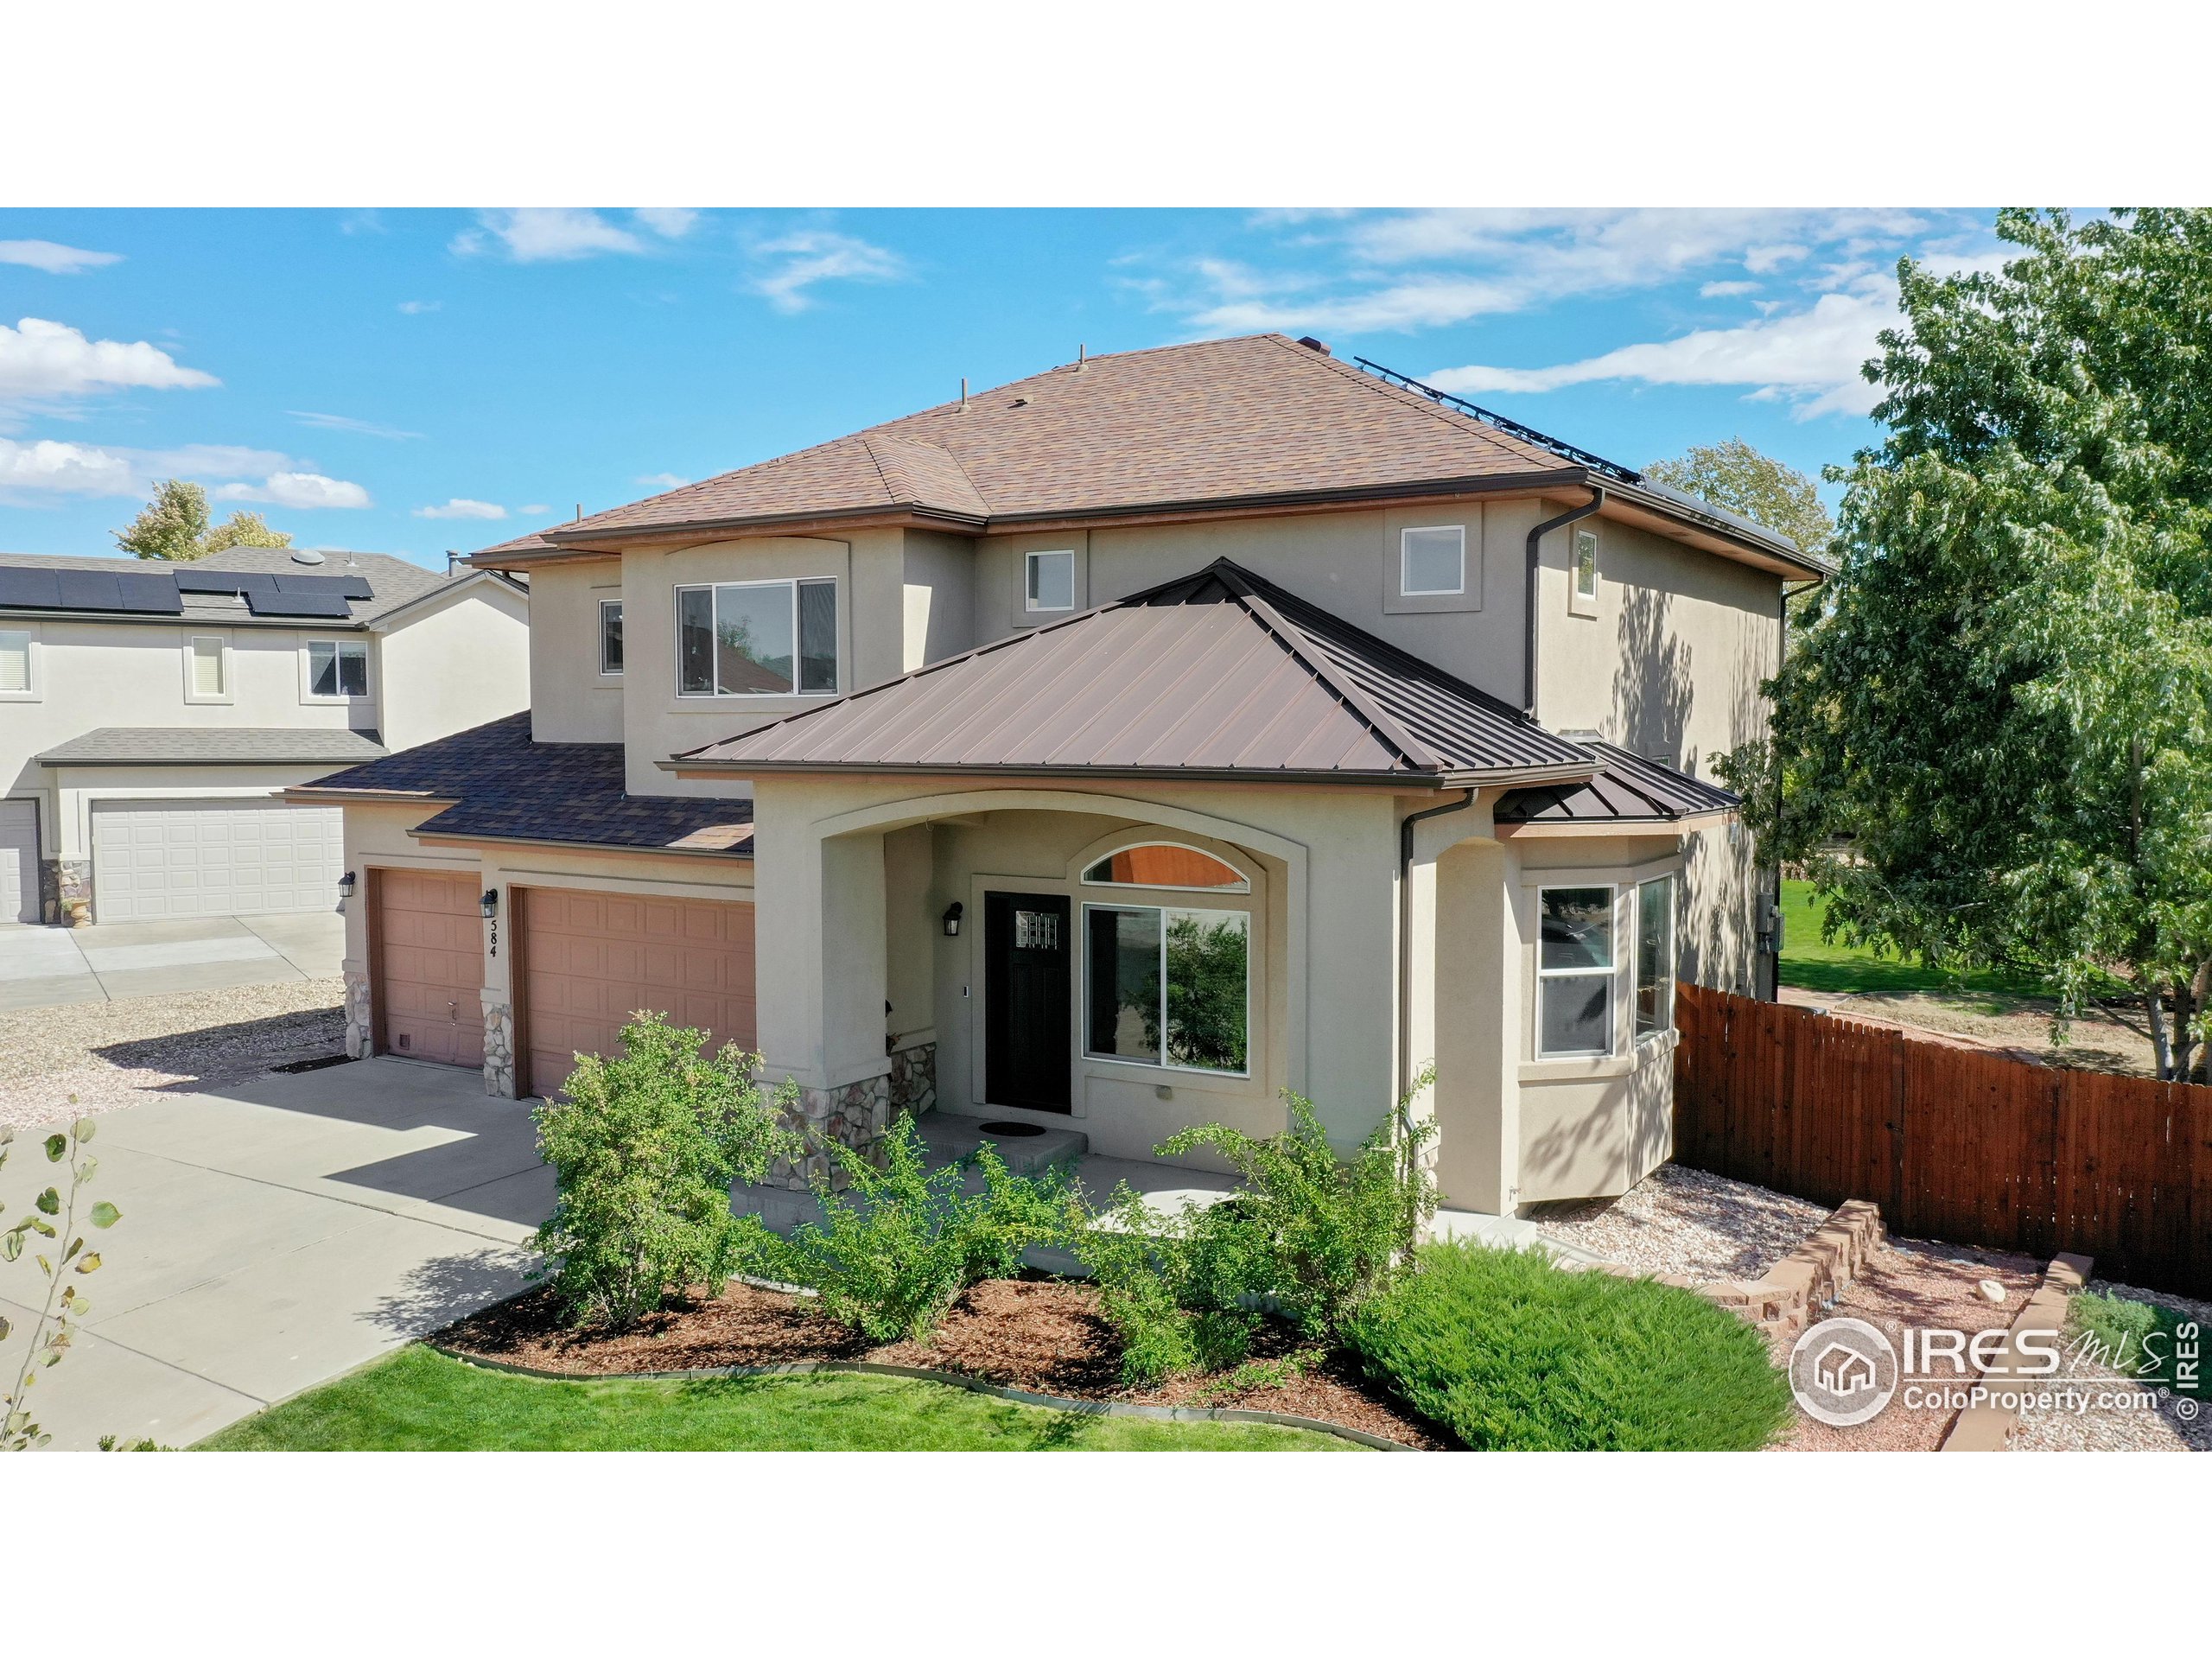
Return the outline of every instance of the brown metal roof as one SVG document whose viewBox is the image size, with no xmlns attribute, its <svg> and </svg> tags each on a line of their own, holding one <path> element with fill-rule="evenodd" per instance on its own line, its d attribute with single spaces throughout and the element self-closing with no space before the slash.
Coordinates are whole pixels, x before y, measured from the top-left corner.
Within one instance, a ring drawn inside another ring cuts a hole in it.
<svg viewBox="0 0 2212 1659">
<path fill-rule="evenodd" d="M 1740 796 L 1599 739 L 1580 740 L 1602 763 L 1597 773 L 1584 782 L 1542 785 L 1512 791 L 1501 798 L 1492 817 L 1498 823 L 1593 823 L 1664 821 L 1734 810 L 1741 805 Z"/>
<path fill-rule="evenodd" d="M 1519 711 L 1223 560 L 1200 573 L 945 661 L 662 763 L 680 772 L 848 769 L 1147 775 L 1426 785 L 1512 777 L 1585 779 L 1594 766 L 1588 751 L 1530 722 Z"/>
</svg>

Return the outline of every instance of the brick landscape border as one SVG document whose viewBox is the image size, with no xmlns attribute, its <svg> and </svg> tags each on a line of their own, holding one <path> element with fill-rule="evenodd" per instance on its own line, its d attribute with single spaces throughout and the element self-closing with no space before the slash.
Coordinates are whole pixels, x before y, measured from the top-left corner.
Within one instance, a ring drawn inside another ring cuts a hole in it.
<svg viewBox="0 0 2212 1659">
<path fill-rule="evenodd" d="M 1379 1452 L 1416 1452 L 1421 1449 L 1342 1425 L 1293 1414 L 1248 1409 L 1151 1406 L 1126 1402 L 1056 1396 L 985 1382 L 960 1373 L 862 1361 L 802 1361 L 761 1366 L 738 1366 L 616 1373 L 582 1373 L 555 1371 L 483 1357 L 428 1341 L 423 1345 L 445 1357 L 480 1369 L 546 1381 L 593 1382 L 838 1374 L 856 1374 L 931 1382 L 1014 1402 L 1090 1415 L 1137 1417 L 1171 1421 L 1250 1422 L 1303 1429 L 1334 1436 Z"/>
<path fill-rule="evenodd" d="M 1645 1277 L 1694 1293 L 1733 1313 L 1770 1337 L 1787 1340 L 1802 1332 L 1815 1309 L 1834 1301 L 1884 1243 L 1885 1230 L 1878 1206 L 1859 1198 L 1840 1205 L 1804 1242 L 1757 1281 L 1700 1281 L 1680 1274 L 1650 1274 L 1617 1262 L 1599 1263 L 1592 1269 L 1622 1277 Z"/>
<path fill-rule="evenodd" d="M 1971 1386 L 1979 1387 L 2012 1380 L 2019 1357 L 2018 1338 L 2026 1332 L 2063 1332 L 2070 1295 L 2082 1289 L 2093 1272 L 2093 1257 L 2062 1252 L 2048 1264 L 2042 1285 L 2030 1297 L 2007 1332 L 2004 1345 Z M 1990 1402 L 1962 1408 L 1940 1447 L 1942 1452 L 2004 1451 L 2019 1424 L 2018 1408 Z"/>
</svg>

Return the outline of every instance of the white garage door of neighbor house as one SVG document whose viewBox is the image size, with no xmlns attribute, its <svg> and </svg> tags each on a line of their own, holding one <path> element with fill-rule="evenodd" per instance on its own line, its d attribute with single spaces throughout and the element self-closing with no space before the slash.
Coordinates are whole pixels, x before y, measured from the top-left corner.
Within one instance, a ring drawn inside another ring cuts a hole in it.
<svg viewBox="0 0 2212 1659">
<path fill-rule="evenodd" d="M 269 802 L 167 800 L 95 803 L 92 809 L 94 921 L 105 923 L 216 915 L 307 911 L 334 906 L 342 863 L 342 811 L 336 808 L 292 807 Z"/>
<path fill-rule="evenodd" d="M 29 801 L 0 801 L 0 922 L 37 922 L 39 901 L 36 804 Z"/>
</svg>

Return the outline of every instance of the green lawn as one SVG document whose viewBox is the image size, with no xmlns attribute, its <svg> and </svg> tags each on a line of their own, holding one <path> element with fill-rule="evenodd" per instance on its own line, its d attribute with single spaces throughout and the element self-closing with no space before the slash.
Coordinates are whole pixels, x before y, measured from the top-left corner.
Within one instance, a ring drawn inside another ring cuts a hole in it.
<svg viewBox="0 0 2212 1659">
<path fill-rule="evenodd" d="M 1951 976 L 1859 947 L 1821 942 L 1827 906 L 1808 882 L 1786 880 L 1783 884 L 1784 942 L 1780 967 L 1781 983 L 1809 989 L 1848 994 L 1974 994 L 2009 996 L 2037 994 L 2039 988 L 2033 981 L 1981 971 Z"/>
<path fill-rule="evenodd" d="M 1162 1421 L 1088 1415 L 1027 1406 L 928 1382 L 846 1374 L 760 1378 L 551 1382 L 480 1370 L 413 1344 L 384 1361 L 238 1422 L 200 1444 L 197 1450 L 359 1450 L 1317 1451 L 1363 1449 L 1331 1436 L 1265 1424 Z"/>
</svg>

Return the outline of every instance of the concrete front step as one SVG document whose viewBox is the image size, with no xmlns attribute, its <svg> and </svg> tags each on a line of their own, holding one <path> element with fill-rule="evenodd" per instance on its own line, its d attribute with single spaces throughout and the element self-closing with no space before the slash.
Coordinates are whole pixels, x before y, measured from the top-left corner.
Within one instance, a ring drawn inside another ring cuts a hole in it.
<svg viewBox="0 0 2212 1659">
<path fill-rule="evenodd" d="M 931 1163 L 950 1163 L 971 1156 L 988 1141 L 1012 1173 L 1032 1175 L 1088 1155 L 1088 1135 L 1072 1129 L 1039 1126 L 1041 1134 L 1016 1135 L 992 1133 L 984 1127 L 988 1122 L 1014 1122 L 1009 1119 L 990 1119 L 934 1111 L 917 1119 L 917 1130 L 930 1152 Z"/>
</svg>

